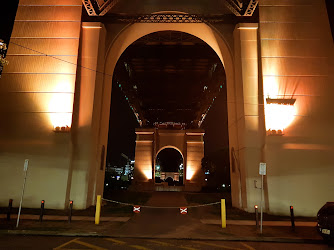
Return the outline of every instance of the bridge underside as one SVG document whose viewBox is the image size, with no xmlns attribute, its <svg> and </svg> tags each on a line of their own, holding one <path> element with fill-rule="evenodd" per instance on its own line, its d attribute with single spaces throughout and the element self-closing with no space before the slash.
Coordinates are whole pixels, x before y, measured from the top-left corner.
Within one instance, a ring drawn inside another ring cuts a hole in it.
<svg viewBox="0 0 334 250">
<path fill-rule="evenodd" d="M 289 214 L 289 205 L 295 206 L 295 215 L 314 216 L 323 203 L 332 200 L 334 168 L 334 134 L 330 132 L 334 126 L 332 111 L 334 95 L 334 58 L 333 43 L 324 0 L 286 0 L 282 1 L 262 0 L 257 7 L 257 1 L 246 1 L 227 0 L 222 4 L 201 9 L 201 1 L 194 5 L 185 5 L 179 0 L 181 7 L 171 5 L 169 0 L 153 6 L 149 1 L 144 1 L 142 6 L 135 14 L 135 7 L 130 11 L 125 24 L 117 14 L 127 1 L 105 1 L 112 7 L 106 11 L 99 1 L 84 0 L 84 5 L 93 4 L 90 14 L 95 22 L 82 22 L 82 4 L 80 0 L 56 1 L 20 0 L 7 55 L 9 65 L 5 65 L 0 84 L 1 114 L 0 145 L 0 169 L 1 173 L 0 190 L 0 206 L 6 206 L 9 199 L 14 199 L 14 206 L 18 206 L 21 193 L 24 159 L 30 159 L 25 196 L 23 207 L 40 207 L 40 200 L 46 200 L 49 208 L 66 208 L 70 199 L 74 200 L 75 208 L 85 208 L 94 204 L 96 195 L 103 193 L 103 184 L 113 75 L 117 61 L 130 44 L 151 33 L 170 30 L 188 33 L 204 41 L 213 49 L 223 64 L 226 75 L 230 161 L 233 206 L 249 211 L 260 202 L 259 176 L 258 167 L 260 162 L 266 162 L 268 169 L 264 179 L 265 209 L 272 214 Z M 167 9 L 166 16 L 160 17 L 149 15 Z M 175 17 L 175 11 L 197 15 Z M 203 22 L 205 15 L 219 21 Z M 152 173 L 152 165 L 144 170 Z M 137 22 L 127 23 L 132 18 Z M 136 15 L 141 12 L 148 16 Z M 200 153 L 199 146 L 194 152 Z M 115 18 L 117 22 L 106 20 Z M 253 15 L 247 19 L 248 12 Z M 198 168 L 194 168 L 194 177 Z"/>
</svg>

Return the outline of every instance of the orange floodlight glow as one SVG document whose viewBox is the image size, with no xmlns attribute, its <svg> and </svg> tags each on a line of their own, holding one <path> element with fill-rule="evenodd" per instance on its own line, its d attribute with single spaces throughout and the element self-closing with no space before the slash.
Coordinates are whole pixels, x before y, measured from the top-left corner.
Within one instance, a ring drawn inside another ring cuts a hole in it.
<svg viewBox="0 0 334 250">
<path fill-rule="evenodd" d="M 65 82 L 60 82 L 53 91 L 49 102 L 48 109 L 50 115 L 50 119 L 51 123 L 52 124 L 54 129 L 63 127 L 71 127 L 72 120 L 73 102 L 74 94 L 72 89 L 71 88 L 70 84 L 69 84 Z"/>
<path fill-rule="evenodd" d="M 295 99 L 282 99 L 282 95 L 279 94 L 279 85 L 277 81 L 277 77 L 274 75 L 265 77 L 264 85 L 265 105 L 265 115 L 266 131 L 280 131 L 280 134 L 283 134 L 284 129 L 285 129 L 292 123 L 294 119 L 296 114 L 296 110 L 294 105 Z M 275 72 L 273 67 L 270 72 L 275 75 Z"/>
<path fill-rule="evenodd" d="M 290 125 L 294 119 L 295 115 L 295 109 L 294 105 L 278 104 L 273 103 L 269 104 L 266 104 L 265 109 L 266 130 L 275 130 L 277 131 L 280 130 L 282 131 Z"/>
<path fill-rule="evenodd" d="M 187 180 L 191 180 L 194 175 L 195 171 L 192 169 L 191 165 L 189 166 L 187 166 L 186 174 L 186 178 Z"/>
<path fill-rule="evenodd" d="M 149 170 L 143 170 L 143 174 L 145 175 L 148 180 L 152 179 L 152 170 L 148 169 Z"/>
</svg>

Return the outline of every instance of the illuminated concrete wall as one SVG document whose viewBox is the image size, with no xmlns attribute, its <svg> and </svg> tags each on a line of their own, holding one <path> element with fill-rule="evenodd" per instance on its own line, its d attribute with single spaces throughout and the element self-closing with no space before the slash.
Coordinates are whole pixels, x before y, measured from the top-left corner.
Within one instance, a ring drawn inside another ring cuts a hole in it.
<svg viewBox="0 0 334 250">
<path fill-rule="evenodd" d="M 100 124 L 102 114 L 101 111 L 103 87 L 103 74 L 105 45 L 105 30 L 103 24 L 93 22 L 87 23 L 83 22 L 82 27 L 80 41 L 80 51 L 79 64 L 82 66 L 78 68 L 75 95 L 75 99 L 72 132 L 73 149 L 71 171 L 71 185 L 70 198 L 76 201 L 76 205 L 83 208 L 95 204 L 96 195 L 103 195 L 103 190 L 105 167 L 105 162 L 107 151 L 107 142 L 101 141 L 99 135 L 101 123 Z"/>
<path fill-rule="evenodd" d="M 257 202 L 258 190 L 254 189 L 254 180 L 258 175 L 256 168 L 261 160 L 261 148 L 263 145 L 264 130 L 263 115 L 263 107 L 259 101 L 258 53 L 258 24 L 239 24 L 235 27 L 234 34 L 234 49 L 235 71 L 235 104 L 236 114 L 234 117 L 229 115 L 229 130 L 236 130 L 237 137 L 229 136 L 231 171 L 232 201 L 233 206 L 247 210 L 249 206 L 248 201 Z"/>
<path fill-rule="evenodd" d="M 195 131 L 187 130 L 186 133 L 186 164 L 185 168 L 186 170 L 185 174 L 186 180 L 185 185 L 185 189 L 190 191 L 194 190 L 196 191 L 200 191 L 200 189 L 204 184 L 204 174 L 201 168 L 201 161 L 204 156 L 204 141 L 203 137 L 204 135 L 204 131 Z"/>
<path fill-rule="evenodd" d="M 140 189 L 149 190 L 153 190 L 153 168 L 154 138 L 154 129 L 136 129 L 136 143 L 135 156 L 134 179 L 134 185 Z"/>
<path fill-rule="evenodd" d="M 72 112 L 76 75 L 80 31 L 81 27 L 81 0 L 20 0 L 8 51 L 7 58 L 10 62 L 4 69 L 0 83 L 0 115 L 1 119 L 0 128 L 0 173 L 0 206 L 6 206 L 10 198 L 14 199 L 14 206 L 18 206 L 23 182 L 23 167 L 24 159 L 30 159 L 24 203 L 23 207 L 39 207 L 42 199 L 46 199 L 46 207 L 63 208 L 68 197 L 68 186 L 71 151 L 71 133 L 53 132 L 54 126 L 71 126 L 72 118 Z"/>
<path fill-rule="evenodd" d="M 259 25 L 264 96 L 274 98 L 295 98 L 295 115 L 293 121 L 284 131 L 284 136 L 267 136 L 264 152 L 268 168 L 266 201 L 270 212 L 278 214 L 288 214 L 290 205 L 294 205 L 295 215 L 315 216 L 317 211 L 325 202 L 333 200 L 334 186 L 332 179 L 334 175 L 334 135 L 331 131 L 334 126 L 334 117 L 332 113 L 334 94 L 334 59 L 333 42 L 324 0 L 261 0 L 260 5 L 260 21 Z"/>
<path fill-rule="evenodd" d="M 166 148 L 173 148 L 179 151 L 184 160 L 184 169 L 185 173 L 184 178 L 184 190 L 189 191 L 200 191 L 204 183 L 204 175 L 201 169 L 201 161 L 204 156 L 204 142 L 203 138 L 204 134 L 204 130 L 176 130 L 154 129 L 137 129 L 136 132 L 137 137 L 136 142 L 135 161 L 134 188 L 144 190 L 154 190 L 154 167 L 156 158 L 160 151 Z"/>
</svg>

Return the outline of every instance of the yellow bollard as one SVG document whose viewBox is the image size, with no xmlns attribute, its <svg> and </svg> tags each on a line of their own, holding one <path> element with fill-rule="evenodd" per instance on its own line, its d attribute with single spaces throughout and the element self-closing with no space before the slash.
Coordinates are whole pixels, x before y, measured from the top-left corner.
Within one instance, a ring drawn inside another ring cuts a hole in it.
<svg viewBox="0 0 334 250">
<path fill-rule="evenodd" d="M 226 228 L 226 210 L 225 203 L 225 199 L 221 199 L 221 216 L 222 224 L 222 228 Z"/>
<path fill-rule="evenodd" d="M 95 218 L 95 224 L 98 225 L 100 221 L 100 217 L 101 205 L 101 195 L 97 195 L 96 209 Z"/>
</svg>

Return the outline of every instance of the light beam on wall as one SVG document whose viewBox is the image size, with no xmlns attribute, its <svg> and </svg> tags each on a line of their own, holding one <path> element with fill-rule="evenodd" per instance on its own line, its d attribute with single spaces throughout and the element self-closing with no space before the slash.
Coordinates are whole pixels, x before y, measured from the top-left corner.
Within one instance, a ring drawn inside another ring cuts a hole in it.
<svg viewBox="0 0 334 250">
<path fill-rule="evenodd" d="M 191 180 L 195 173 L 195 171 L 190 164 L 187 166 L 186 173 L 186 178 L 187 180 Z"/>
<path fill-rule="evenodd" d="M 71 126 L 72 121 L 73 101 L 73 90 L 71 89 L 71 85 L 66 82 L 60 82 L 55 88 L 52 93 L 52 97 L 51 97 L 49 102 L 48 109 L 50 116 L 50 120 L 53 127 L 54 131 L 58 131 L 62 132 L 69 131 Z"/>
<path fill-rule="evenodd" d="M 291 124 L 294 119 L 295 115 L 295 109 L 294 104 L 296 100 L 294 99 L 275 99 L 267 98 L 266 101 L 265 112 L 266 128 L 267 130 L 269 135 L 283 135 L 284 133 L 284 129 L 285 129 Z"/>
<path fill-rule="evenodd" d="M 152 170 L 150 169 L 146 170 L 143 170 L 143 173 L 149 181 L 150 180 L 152 179 Z"/>
</svg>

